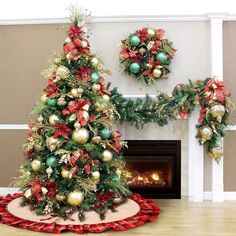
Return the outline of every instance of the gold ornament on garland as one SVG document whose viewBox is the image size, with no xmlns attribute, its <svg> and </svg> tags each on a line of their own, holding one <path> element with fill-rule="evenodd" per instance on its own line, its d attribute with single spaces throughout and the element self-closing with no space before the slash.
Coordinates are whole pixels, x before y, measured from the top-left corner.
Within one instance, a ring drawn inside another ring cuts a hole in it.
<svg viewBox="0 0 236 236">
<path fill-rule="evenodd" d="M 215 118 L 216 118 L 219 123 L 221 123 L 222 117 L 224 116 L 225 112 L 225 107 L 221 104 L 215 104 L 211 107 L 210 112 L 210 114 Z"/>
<path fill-rule="evenodd" d="M 208 126 L 202 126 L 204 127 L 199 128 L 198 132 L 198 136 L 200 139 L 201 144 L 203 144 L 207 141 L 211 139 L 213 135 L 213 133 L 212 129 Z"/>
<path fill-rule="evenodd" d="M 153 37 L 153 35 L 154 37 L 156 33 L 155 30 L 153 28 L 148 28 L 147 31 L 148 34 Z"/>
<path fill-rule="evenodd" d="M 57 115 L 53 114 L 49 117 L 49 123 L 53 126 L 57 123 L 55 122 L 59 122 L 59 117 Z"/>
<path fill-rule="evenodd" d="M 49 166 L 46 170 L 46 172 L 48 176 L 48 178 L 50 178 L 52 173 L 53 173 L 53 169 L 50 167 Z"/>
<path fill-rule="evenodd" d="M 37 159 L 36 159 L 31 162 L 31 166 L 33 171 L 39 171 L 41 167 L 41 161 Z"/>
<path fill-rule="evenodd" d="M 113 156 L 112 152 L 108 150 L 104 150 L 102 154 L 102 160 L 105 162 L 111 161 L 113 157 Z"/>
<path fill-rule="evenodd" d="M 41 103 L 46 104 L 48 98 L 46 94 L 45 93 L 41 95 L 40 100 Z"/>
<path fill-rule="evenodd" d="M 70 171 L 64 168 L 62 168 L 61 174 L 62 178 L 69 178 L 70 172 Z"/>
<path fill-rule="evenodd" d="M 88 141 L 89 137 L 89 133 L 87 129 L 85 128 L 81 128 L 79 129 L 75 129 L 72 133 L 72 140 L 77 143 L 84 144 Z"/>
<path fill-rule="evenodd" d="M 152 74 L 155 78 L 159 78 L 160 77 L 162 73 L 160 69 L 155 68 L 152 73 Z"/>
<path fill-rule="evenodd" d="M 58 67 L 56 71 L 56 73 L 61 79 L 65 79 L 69 77 L 70 73 L 70 70 L 66 67 L 62 65 Z"/>
<path fill-rule="evenodd" d="M 209 150 L 208 154 L 214 159 L 218 162 L 223 155 L 223 147 L 221 146 L 216 146 Z"/>
<path fill-rule="evenodd" d="M 75 191 L 70 193 L 69 193 L 67 197 L 67 203 L 71 205 L 72 206 L 77 206 L 81 205 L 84 199 L 84 194 L 80 191 Z"/>
<path fill-rule="evenodd" d="M 98 66 L 98 62 L 99 62 L 97 58 L 95 57 L 94 56 L 91 60 L 91 63 L 93 67 L 97 67 Z"/>
<path fill-rule="evenodd" d="M 58 194 L 57 193 L 55 197 L 56 199 L 56 200 L 60 202 L 65 200 L 66 198 L 66 196 L 64 195 Z"/>
<path fill-rule="evenodd" d="M 96 181 L 100 179 L 100 172 L 99 171 L 95 171 L 91 173 L 92 177 L 92 179 Z"/>
</svg>

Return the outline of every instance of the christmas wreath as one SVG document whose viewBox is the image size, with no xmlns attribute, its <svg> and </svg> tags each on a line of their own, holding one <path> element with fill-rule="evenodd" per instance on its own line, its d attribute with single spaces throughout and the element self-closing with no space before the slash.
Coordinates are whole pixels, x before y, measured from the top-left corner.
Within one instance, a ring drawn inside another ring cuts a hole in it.
<svg viewBox="0 0 236 236">
<path fill-rule="evenodd" d="M 164 37 L 165 33 L 164 29 L 142 28 L 134 33 L 129 35 L 129 37 L 121 41 L 120 62 L 121 70 L 126 73 L 135 77 L 138 81 L 143 82 L 147 84 L 152 84 L 155 80 L 160 79 L 167 78 L 166 76 L 170 71 L 170 63 L 176 51 L 172 44 L 169 40 Z"/>
</svg>

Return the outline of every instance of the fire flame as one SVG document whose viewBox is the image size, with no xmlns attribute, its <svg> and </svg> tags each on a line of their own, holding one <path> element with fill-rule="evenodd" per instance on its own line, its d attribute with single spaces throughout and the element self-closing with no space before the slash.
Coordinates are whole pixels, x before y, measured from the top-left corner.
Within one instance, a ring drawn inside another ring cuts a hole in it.
<svg viewBox="0 0 236 236">
<path fill-rule="evenodd" d="M 159 173 L 154 173 L 151 175 L 152 179 L 154 179 L 156 181 L 160 180 L 160 178 L 158 174 Z"/>
</svg>

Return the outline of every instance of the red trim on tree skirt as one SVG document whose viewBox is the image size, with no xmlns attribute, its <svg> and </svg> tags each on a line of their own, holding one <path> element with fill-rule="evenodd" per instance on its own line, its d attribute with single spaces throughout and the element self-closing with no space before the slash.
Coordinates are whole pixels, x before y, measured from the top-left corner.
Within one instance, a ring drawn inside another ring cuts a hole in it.
<svg viewBox="0 0 236 236">
<path fill-rule="evenodd" d="M 43 223 L 45 222 L 40 223 L 24 219 L 17 217 L 10 213 L 7 209 L 8 204 L 15 199 L 21 197 L 23 193 L 17 193 L 15 194 L 9 194 L 6 196 L 0 196 L 0 223 L 6 224 L 12 226 L 19 228 L 24 229 L 41 232 L 56 233 L 61 233 L 64 231 L 70 231 L 76 233 L 80 233 L 80 234 L 88 232 L 98 233 L 110 229 L 117 231 L 121 231 L 137 227 L 142 225 L 147 222 L 155 220 L 160 212 L 159 207 L 155 205 L 154 201 L 151 199 L 147 199 L 143 198 L 138 194 L 134 194 L 131 196 L 129 198 L 137 203 L 140 207 L 140 211 L 136 214 L 130 217 L 120 220 L 112 222 L 95 224 L 73 225 L 62 225 L 55 223 Z"/>
</svg>

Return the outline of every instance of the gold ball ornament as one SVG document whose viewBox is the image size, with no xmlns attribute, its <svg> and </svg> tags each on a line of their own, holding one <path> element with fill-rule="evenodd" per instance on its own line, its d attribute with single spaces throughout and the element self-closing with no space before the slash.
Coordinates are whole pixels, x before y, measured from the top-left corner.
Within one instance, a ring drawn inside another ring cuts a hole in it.
<svg viewBox="0 0 236 236">
<path fill-rule="evenodd" d="M 93 67 L 97 67 L 98 65 L 99 60 L 95 57 L 94 56 L 91 60 L 91 63 Z"/>
<path fill-rule="evenodd" d="M 104 99 L 107 103 L 110 99 L 110 96 L 109 96 L 106 94 L 103 95 L 103 101 Z"/>
<path fill-rule="evenodd" d="M 225 107 L 221 104 L 216 104 L 212 106 L 210 110 L 211 115 L 216 118 L 218 117 L 222 117 L 225 113 Z"/>
<path fill-rule="evenodd" d="M 31 167 L 33 171 L 36 171 L 40 170 L 41 166 L 41 161 L 36 159 L 31 162 Z"/>
<path fill-rule="evenodd" d="M 46 170 L 46 172 L 48 176 L 49 179 L 52 173 L 53 173 L 53 169 L 50 167 L 49 166 Z"/>
<path fill-rule="evenodd" d="M 78 92 L 77 88 L 72 88 L 70 92 L 73 97 L 79 97 L 80 95 Z"/>
<path fill-rule="evenodd" d="M 211 149 L 210 150 L 208 153 L 211 157 L 217 161 L 221 160 L 220 159 L 223 155 L 223 150 L 222 146 L 219 146 L 215 147 Z"/>
<path fill-rule="evenodd" d="M 100 178 L 100 172 L 99 171 L 95 171 L 91 173 L 93 181 L 94 180 L 99 180 Z"/>
<path fill-rule="evenodd" d="M 78 191 L 74 191 L 74 192 L 69 193 L 67 197 L 67 203 L 73 206 L 77 206 L 81 205 L 84 199 L 84 194 L 82 192 Z"/>
<path fill-rule="evenodd" d="M 28 197 L 32 196 L 32 192 L 31 188 L 29 189 L 28 189 L 25 191 L 23 196 L 27 198 L 30 198 Z"/>
<path fill-rule="evenodd" d="M 70 73 L 69 69 L 67 67 L 60 65 L 62 66 L 60 66 L 57 68 L 56 73 L 61 79 L 65 79 L 69 77 Z"/>
<path fill-rule="evenodd" d="M 152 73 L 152 74 L 155 78 L 159 78 L 160 77 L 162 73 L 160 69 L 155 68 Z"/>
<path fill-rule="evenodd" d="M 54 126 L 56 123 L 57 122 L 59 122 L 59 119 L 57 115 L 53 114 L 49 117 L 49 123 Z"/>
<path fill-rule="evenodd" d="M 102 160 L 105 162 L 111 161 L 113 156 L 112 152 L 108 150 L 104 150 L 102 154 Z"/>
<path fill-rule="evenodd" d="M 85 128 L 81 128 L 79 129 L 75 129 L 72 133 L 72 140 L 77 143 L 84 144 L 88 141 L 89 137 L 89 131 Z"/>
<path fill-rule="evenodd" d="M 154 35 L 155 37 L 156 31 L 152 28 L 148 28 L 147 31 L 149 35 L 153 37 Z"/>
<path fill-rule="evenodd" d="M 65 200 L 66 198 L 66 196 L 64 195 L 56 194 L 55 199 L 56 197 L 56 200 L 60 202 Z"/>
<path fill-rule="evenodd" d="M 118 170 L 117 168 L 116 173 L 118 176 L 121 176 L 122 172 L 119 168 Z"/>
<path fill-rule="evenodd" d="M 212 129 L 208 126 L 204 126 L 198 130 L 198 136 L 200 139 L 201 144 L 204 144 L 206 141 L 211 139 L 213 135 L 213 133 Z"/>
<path fill-rule="evenodd" d="M 46 93 L 42 94 L 40 98 L 40 102 L 44 104 L 46 103 L 48 98 L 46 94 L 44 94 Z"/>
<path fill-rule="evenodd" d="M 64 178 L 69 178 L 70 171 L 64 168 L 63 168 L 61 172 L 61 176 Z"/>
</svg>

